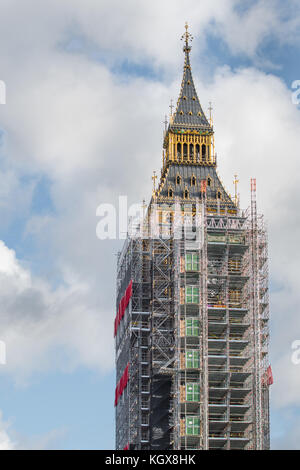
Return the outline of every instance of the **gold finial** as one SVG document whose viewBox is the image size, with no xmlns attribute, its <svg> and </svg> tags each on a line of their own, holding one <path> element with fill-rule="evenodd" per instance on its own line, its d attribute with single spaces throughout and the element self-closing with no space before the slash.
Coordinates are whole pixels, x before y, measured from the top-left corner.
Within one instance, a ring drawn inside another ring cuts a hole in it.
<svg viewBox="0 0 300 470">
<path fill-rule="evenodd" d="M 211 127 L 212 125 L 212 112 L 213 108 L 212 106 L 212 102 L 209 102 L 209 106 L 208 111 L 209 109 L 210 122 Z"/>
<path fill-rule="evenodd" d="M 237 205 L 238 201 L 237 184 L 238 186 L 239 180 L 237 179 L 237 175 L 235 173 L 234 178 L 234 179 L 233 183 L 235 187 L 235 195 L 234 197 L 235 205 Z"/>
<path fill-rule="evenodd" d="M 186 32 L 182 35 L 181 40 L 184 40 L 184 49 L 183 47 L 184 52 L 190 52 L 191 48 L 190 43 L 193 39 L 193 37 L 188 31 L 188 24 L 186 21 L 185 26 Z"/>
<path fill-rule="evenodd" d="M 153 193 L 155 193 L 156 189 L 156 180 L 157 178 L 156 171 L 153 171 L 153 177 L 152 175 L 153 185 Z"/>
</svg>

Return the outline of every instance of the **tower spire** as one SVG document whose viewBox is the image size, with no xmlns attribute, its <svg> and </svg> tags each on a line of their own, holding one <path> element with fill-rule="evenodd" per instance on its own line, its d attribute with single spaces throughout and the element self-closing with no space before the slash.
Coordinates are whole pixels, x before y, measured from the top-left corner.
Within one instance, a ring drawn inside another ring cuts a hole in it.
<svg viewBox="0 0 300 470">
<path fill-rule="evenodd" d="M 185 55 L 184 70 L 180 93 L 174 115 L 174 119 L 171 126 L 178 128 L 187 128 L 201 130 L 211 131 L 211 127 L 204 113 L 199 100 L 194 83 L 191 70 L 190 59 L 191 43 L 193 37 L 188 30 L 188 25 L 186 22 L 185 27 L 185 32 L 180 39 L 184 42 L 183 49 Z"/>
<path fill-rule="evenodd" d="M 182 35 L 181 40 L 184 40 L 184 44 L 183 51 L 187 54 L 191 51 L 191 47 L 190 43 L 193 39 L 193 37 L 188 31 L 188 24 L 186 21 L 185 26 L 186 32 Z"/>
<path fill-rule="evenodd" d="M 172 101 L 170 106 L 171 114 L 168 128 L 164 135 L 164 140 L 165 158 L 163 162 L 164 166 L 168 166 L 170 162 L 195 164 L 210 166 L 215 166 L 215 158 L 212 119 L 209 121 L 204 113 L 199 100 L 194 83 L 191 69 L 190 60 L 191 42 L 193 38 L 188 29 L 188 25 L 186 22 L 185 27 L 185 32 L 180 39 L 183 41 L 183 49 L 185 56 L 183 74 L 179 96 L 174 113 Z"/>
</svg>

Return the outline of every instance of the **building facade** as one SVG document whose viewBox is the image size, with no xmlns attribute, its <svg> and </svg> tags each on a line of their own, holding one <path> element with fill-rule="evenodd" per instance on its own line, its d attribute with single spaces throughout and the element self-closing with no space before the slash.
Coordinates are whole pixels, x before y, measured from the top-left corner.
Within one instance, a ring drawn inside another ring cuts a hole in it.
<svg viewBox="0 0 300 470">
<path fill-rule="evenodd" d="M 267 236 L 263 217 L 257 214 L 255 180 L 251 180 L 251 205 L 246 211 L 240 209 L 237 195 L 233 198 L 227 193 L 218 175 L 212 120 L 206 118 L 197 95 L 193 80 L 190 61 L 191 37 L 186 27 L 184 37 L 184 71 L 178 103 L 164 134 L 162 171 L 158 187 L 154 187 L 151 201 L 141 220 L 130 233 L 118 258 L 117 287 L 117 311 L 114 328 L 116 356 L 116 448 L 137 450 L 226 449 L 269 449 L 269 386 L 272 382 L 272 374 L 268 359 L 269 322 Z"/>
</svg>

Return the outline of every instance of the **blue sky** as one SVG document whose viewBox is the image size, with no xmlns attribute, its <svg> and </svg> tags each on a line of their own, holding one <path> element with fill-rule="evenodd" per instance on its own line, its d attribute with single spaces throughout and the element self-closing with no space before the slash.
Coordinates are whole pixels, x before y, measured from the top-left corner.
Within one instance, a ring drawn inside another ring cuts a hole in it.
<svg viewBox="0 0 300 470">
<path fill-rule="evenodd" d="M 9 417 L 11 428 L 15 430 L 13 434 L 16 440 L 22 441 L 23 445 L 34 448 L 41 441 L 45 441 L 48 448 L 71 449 L 108 449 L 114 447 L 114 425 L 112 396 L 114 392 L 114 374 L 111 373 L 101 377 L 86 370 L 77 370 L 75 374 L 61 373 L 38 374 L 34 379 L 31 385 L 20 390 L 15 387 L 9 379 L 1 379 L 1 385 L 2 391 L 1 396 L 2 408 L 5 409 L 4 418 Z"/>
<path fill-rule="evenodd" d="M 183 60 L 181 37 L 187 19 L 193 35 L 192 69 L 199 96 L 204 109 L 213 101 L 220 174 L 232 192 L 232 174 L 238 170 L 243 207 L 249 204 L 249 176 L 258 176 L 259 203 L 269 222 L 272 332 L 271 355 L 275 381 L 272 392 L 271 436 L 274 448 L 288 447 L 292 435 L 300 437 L 299 369 L 289 361 L 291 340 L 299 338 L 297 266 L 297 243 L 300 223 L 286 207 L 293 207 L 298 198 L 299 170 L 297 155 L 300 124 L 299 110 L 291 102 L 291 83 L 300 78 L 298 67 L 300 50 L 300 13 L 297 1 L 288 1 L 284 10 L 278 0 L 240 2 L 232 0 L 196 2 L 168 1 L 150 6 L 134 0 L 125 5 L 117 0 L 113 9 L 107 1 L 43 2 L 43 9 L 35 0 L 25 0 L 17 10 L 12 0 L 1 3 L 0 14 L 6 26 L 0 33 L 0 76 L 7 84 L 7 104 L 0 106 L 0 126 L 3 131 L 0 149 L 0 241 L 0 275 L 1 279 L 0 336 L 7 344 L 7 366 L 0 366 L 0 438 L 8 448 L 104 449 L 114 447 L 114 362 L 112 328 L 113 324 L 116 254 L 121 245 L 121 241 L 101 242 L 96 238 L 96 208 L 102 202 L 116 202 L 119 194 L 126 194 L 132 203 L 151 197 L 151 171 L 160 169 L 163 122 L 171 98 L 176 102 L 181 83 Z M 282 179 L 281 163 L 289 158 L 289 170 Z M 282 395 L 286 383 L 289 388 L 289 394 Z"/>
</svg>

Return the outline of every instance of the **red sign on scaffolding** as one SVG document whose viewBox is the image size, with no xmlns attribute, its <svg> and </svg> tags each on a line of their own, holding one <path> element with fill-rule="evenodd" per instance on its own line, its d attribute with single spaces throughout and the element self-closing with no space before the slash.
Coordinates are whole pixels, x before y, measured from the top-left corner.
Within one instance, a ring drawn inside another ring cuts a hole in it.
<svg viewBox="0 0 300 470">
<path fill-rule="evenodd" d="M 129 303 L 132 296 L 132 280 L 131 280 L 128 285 L 122 298 L 119 304 L 118 311 L 115 319 L 114 326 L 114 336 L 116 336 L 119 325 L 124 316 L 127 307 Z"/>
<path fill-rule="evenodd" d="M 128 363 L 117 385 L 115 391 L 115 397 L 114 406 L 117 406 L 119 399 L 123 393 L 123 392 L 127 386 L 129 379 L 129 363 Z"/>
<path fill-rule="evenodd" d="M 267 384 L 268 386 L 273 384 L 274 380 L 273 382 L 273 376 L 271 366 L 270 364 L 267 370 Z"/>
</svg>

